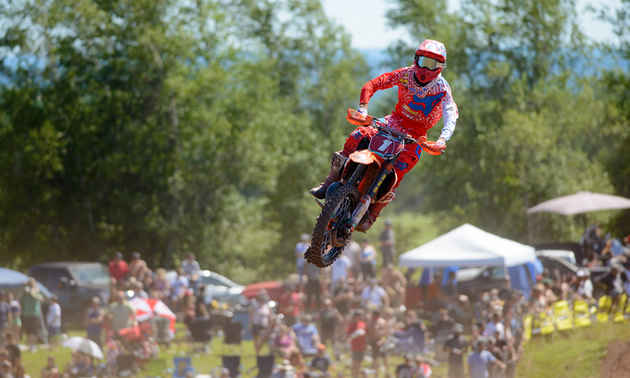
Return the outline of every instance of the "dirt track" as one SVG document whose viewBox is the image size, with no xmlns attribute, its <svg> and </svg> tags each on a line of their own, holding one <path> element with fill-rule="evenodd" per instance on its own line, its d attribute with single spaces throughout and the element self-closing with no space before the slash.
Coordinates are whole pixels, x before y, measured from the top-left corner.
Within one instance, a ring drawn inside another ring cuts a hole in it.
<svg viewBox="0 0 630 378">
<path fill-rule="evenodd" d="M 600 366 L 600 377 L 605 378 L 630 378 L 630 341 L 617 340 L 609 344 L 607 351 L 607 356 Z"/>
</svg>

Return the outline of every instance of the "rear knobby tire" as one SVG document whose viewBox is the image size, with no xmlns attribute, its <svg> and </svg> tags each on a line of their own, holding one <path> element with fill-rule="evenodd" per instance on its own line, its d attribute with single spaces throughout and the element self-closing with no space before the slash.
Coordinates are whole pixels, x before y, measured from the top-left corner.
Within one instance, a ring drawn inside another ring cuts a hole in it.
<svg viewBox="0 0 630 378">
<path fill-rule="evenodd" d="M 307 261 L 321 268 L 329 267 L 341 254 L 345 247 L 336 247 L 331 244 L 331 230 L 329 226 L 333 222 L 339 223 L 341 216 L 345 213 L 354 211 L 359 201 L 359 191 L 355 186 L 346 184 L 335 190 L 325 204 L 317 220 L 309 248 L 305 253 L 305 257 Z"/>
</svg>

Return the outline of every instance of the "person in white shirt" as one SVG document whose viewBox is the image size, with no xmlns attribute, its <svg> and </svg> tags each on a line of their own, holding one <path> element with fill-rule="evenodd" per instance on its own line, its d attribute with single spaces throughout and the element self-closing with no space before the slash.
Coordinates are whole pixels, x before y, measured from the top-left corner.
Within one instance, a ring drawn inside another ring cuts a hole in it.
<svg viewBox="0 0 630 378">
<path fill-rule="evenodd" d="M 389 297 L 386 291 L 380 286 L 375 278 L 371 278 L 369 285 L 364 288 L 362 292 L 361 300 L 363 308 L 376 308 L 380 309 L 384 307 L 387 308 L 390 304 Z"/>
<path fill-rule="evenodd" d="M 201 269 L 199 264 L 194 253 L 190 252 L 187 255 L 186 260 L 182 261 L 181 267 L 183 271 L 187 278 L 190 278 L 194 275 L 198 275 Z"/>
<path fill-rule="evenodd" d="M 57 303 L 58 299 L 54 294 L 51 299 L 47 314 L 46 319 L 47 328 L 49 336 L 49 341 L 51 349 L 57 349 L 59 343 L 59 339 L 61 332 L 61 306 Z"/>
<path fill-rule="evenodd" d="M 350 259 L 346 256 L 342 254 L 331 266 L 331 285 L 330 292 L 334 293 L 339 286 L 340 278 L 342 277 L 346 279 L 349 277 L 350 269 L 352 266 Z"/>
<path fill-rule="evenodd" d="M 498 332 L 498 338 L 501 339 L 505 338 L 504 326 L 501 322 L 500 315 L 494 312 L 492 321 L 487 323 L 484 329 L 483 336 L 488 337 L 495 336 L 495 332 Z"/>
<path fill-rule="evenodd" d="M 577 276 L 579 280 L 579 283 L 577 291 L 578 296 L 582 299 L 588 302 L 592 300 L 593 296 L 593 285 L 591 281 L 588 276 L 589 276 L 588 271 L 582 269 L 577 271 Z"/>
</svg>

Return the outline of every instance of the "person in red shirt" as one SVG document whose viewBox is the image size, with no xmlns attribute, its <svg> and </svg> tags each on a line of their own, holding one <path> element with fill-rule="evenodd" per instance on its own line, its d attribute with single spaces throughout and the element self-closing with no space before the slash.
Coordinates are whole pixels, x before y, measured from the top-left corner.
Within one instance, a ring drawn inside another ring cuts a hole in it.
<svg viewBox="0 0 630 378">
<path fill-rule="evenodd" d="M 284 317 L 284 321 L 287 326 L 291 327 L 296 324 L 297 319 L 303 310 L 303 306 L 302 302 L 297 286 L 289 286 L 286 292 L 281 296 L 280 301 L 280 311 Z"/>
<path fill-rule="evenodd" d="M 441 154 L 446 147 L 445 144 L 453 134 L 458 116 L 458 109 L 452 97 L 449 83 L 441 76 L 441 71 L 446 65 L 446 49 L 442 43 L 434 40 L 424 40 L 416 50 L 413 65 L 384 74 L 366 83 L 361 90 L 359 112 L 366 117 L 368 113 L 368 104 L 374 92 L 398 86 L 398 102 L 393 113 L 381 120 L 390 128 L 409 135 L 415 139 L 427 136 L 427 131 L 443 119 L 444 126 L 437 142 L 426 142 L 424 151 L 433 155 Z M 330 173 L 324 182 L 309 192 L 318 199 L 324 199 L 326 191 L 331 184 L 340 180 L 343 168 L 349 156 L 358 149 L 364 149 L 372 136 L 378 131 L 370 126 L 359 126 L 347 139 L 343 149 L 333 155 Z M 399 185 L 405 175 L 416 165 L 423 150 L 418 143 L 407 145 L 394 166 L 397 180 L 393 191 L 369 207 L 368 218 L 357 227 L 358 231 L 365 232 L 369 229 L 385 206 L 395 198 L 395 188 Z"/>
<path fill-rule="evenodd" d="M 129 267 L 127 263 L 123 259 L 123 254 L 120 252 L 116 252 L 115 256 L 113 261 L 110 261 L 109 266 L 109 273 L 111 277 L 115 278 L 119 282 L 125 279 L 129 272 Z"/>
<path fill-rule="evenodd" d="M 362 363 L 367 345 L 366 333 L 367 325 L 363 319 L 363 312 L 359 309 L 354 310 L 351 322 L 348 326 L 346 332 L 350 341 L 352 354 L 352 378 L 358 378 L 359 376 L 360 368 Z"/>
</svg>

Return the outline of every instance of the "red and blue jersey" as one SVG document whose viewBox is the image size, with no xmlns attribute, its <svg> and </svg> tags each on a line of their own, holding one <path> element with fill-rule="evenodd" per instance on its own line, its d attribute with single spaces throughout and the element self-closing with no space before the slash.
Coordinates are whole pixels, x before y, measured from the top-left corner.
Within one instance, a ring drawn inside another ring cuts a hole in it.
<svg viewBox="0 0 630 378">
<path fill-rule="evenodd" d="M 458 115 L 457 106 L 452 97 L 450 87 L 446 80 L 440 75 L 423 87 L 414 79 L 414 66 L 402 68 L 382 75 L 366 83 L 361 91 L 360 102 L 367 104 L 376 91 L 398 86 L 398 102 L 392 115 L 387 117 L 389 126 L 409 134 L 416 138 L 427 134 L 427 130 L 433 127 L 443 116 L 444 124 L 440 137 L 449 140 L 455 128 Z"/>
</svg>

